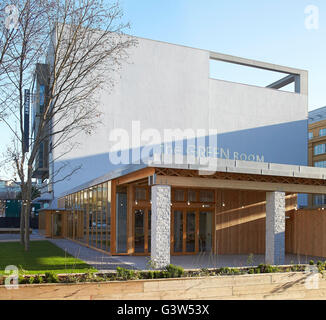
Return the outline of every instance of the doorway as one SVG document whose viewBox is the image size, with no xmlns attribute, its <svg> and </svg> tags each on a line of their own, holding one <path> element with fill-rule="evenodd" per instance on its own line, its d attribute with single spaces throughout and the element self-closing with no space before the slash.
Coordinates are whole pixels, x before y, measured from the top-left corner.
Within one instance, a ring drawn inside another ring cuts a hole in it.
<svg viewBox="0 0 326 320">
<path fill-rule="evenodd" d="M 212 211 L 208 210 L 194 209 L 190 209 L 176 209 L 172 211 L 171 220 L 171 254 L 195 254 L 199 252 L 211 252 L 213 240 L 213 216 Z"/>
<path fill-rule="evenodd" d="M 133 236 L 134 241 L 133 245 L 135 254 L 147 254 L 151 252 L 151 210 L 148 208 L 141 208 L 137 209 L 134 209 L 133 212 L 134 238 Z"/>
</svg>

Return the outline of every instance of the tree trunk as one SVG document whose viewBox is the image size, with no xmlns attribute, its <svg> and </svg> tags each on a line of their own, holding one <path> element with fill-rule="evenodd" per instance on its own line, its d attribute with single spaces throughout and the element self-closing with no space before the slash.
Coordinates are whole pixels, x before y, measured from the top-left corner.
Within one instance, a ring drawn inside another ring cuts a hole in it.
<svg viewBox="0 0 326 320">
<path fill-rule="evenodd" d="M 28 170 L 28 177 L 26 185 L 26 191 L 25 198 L 26 202 L 25 209 L 25 251 L 27 251 L 29 250 L 30 238 L 30 222 L 31 200 L 32 187 L 31 174 L 32 174 L 31 170 Z"/>
<path fill-rule="evenodd" d="M 29 249 L 30 236 L 29 232 L 30 225 L 29 221 L 30 213 L 30 201 L 28 200 L 25 206 L 25 251 L 28 251 Z"/>
<path fill-rule="evenodd" d="M 24 195 L 23 189 L 23 187 L 21 191 L 22 197 L 21 207 L 20 220 L 20 241 L 21 245 L 24 245 L 25 243 L 25 211 L 24 198 L 23 193 Z"/>
</svg>

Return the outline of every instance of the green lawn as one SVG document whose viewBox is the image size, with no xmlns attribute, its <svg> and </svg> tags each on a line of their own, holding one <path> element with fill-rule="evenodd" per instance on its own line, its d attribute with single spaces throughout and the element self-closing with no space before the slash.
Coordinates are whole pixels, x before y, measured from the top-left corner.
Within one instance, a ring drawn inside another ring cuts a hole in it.
<svg viewBox="0 0 326 320">
<path fill-rule="evenodd" d="M 21 246 L 19 242 L 0 242 L 0 275 L 3 275 L 7 265 L 16 265 L 20 271 L 20 274 L 41 274 L 50 271 L 57 273 L 80 273 L 89 271 L 93 272 L 98 271 L 81 260 L 75 258 L 50 242 L 48 241 L 31 241 L 29 251 L 25 253 L 23 246 Z"/>
</svg>

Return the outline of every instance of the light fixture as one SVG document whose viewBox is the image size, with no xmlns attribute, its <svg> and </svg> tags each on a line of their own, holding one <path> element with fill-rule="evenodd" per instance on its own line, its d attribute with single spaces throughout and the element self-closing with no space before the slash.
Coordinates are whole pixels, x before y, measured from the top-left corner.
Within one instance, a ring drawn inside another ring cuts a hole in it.
<svg viewBox="0 0 326 320">
<path fill-rule="evenodd" d="M 187 205 L 190 206 L 190 201 L 189 202 L 188 200 Z"/>
<path fill-rule="evenodd" d="M 138 205 L 138 201 L 136 199 L 135 201 L 135 205 Z"/>
<path fill-rule="evenodd" d="M 225 203 L 223 201 L 222 206 L 223 207 L 225 207 Z"/>
</svg>

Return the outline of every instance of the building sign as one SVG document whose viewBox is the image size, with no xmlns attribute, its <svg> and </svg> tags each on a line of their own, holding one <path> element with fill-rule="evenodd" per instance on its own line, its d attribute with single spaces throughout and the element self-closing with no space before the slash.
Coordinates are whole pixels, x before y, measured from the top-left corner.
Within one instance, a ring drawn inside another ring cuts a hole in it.
<svg viewBox="0 0 326 320">
<path fill-rule="evenodd" d="M 24 94 L 24 143 L 25 147 L 24 152 L 29 152 L 29 124 L 30 106 L 30 91 L 29 89 L 25 89 Z"/>
</svg>

